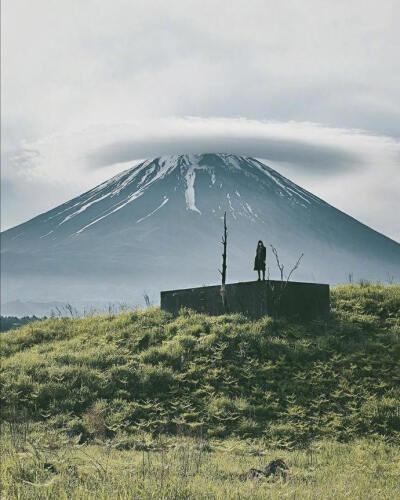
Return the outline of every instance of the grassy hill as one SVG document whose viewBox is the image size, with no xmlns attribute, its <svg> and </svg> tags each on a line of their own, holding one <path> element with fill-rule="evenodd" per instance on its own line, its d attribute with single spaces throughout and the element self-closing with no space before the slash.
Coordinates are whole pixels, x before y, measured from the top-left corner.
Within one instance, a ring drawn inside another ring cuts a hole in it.
<svg viewBox="0 0 400 500">
<path fill-rule="evenodd" d="M 336 287 L 332 291 L 332 313 L 329 321 L 298 324 L 267 318 L 252 322 L 239 315 L 210 317 L 185 310 L 176 318 L 158 309 L 79 319 L 50 319 L 30 324 L 1 335 L 2 365 L 1 496 L 5 498 L 84 499 L 160 498 L 171 499 L 396 498 L 400 495 L 398 479 L 400 471 L 400 286 L 365 285 Z M 263 468 L 271 459 L 283 458 L 289 469 L 287 475 L 259 481 L 242 480 L 249 467 Z"/>
<path fill-rule="evenodd" d="M 2 335 L 2 400 L 3 418 L 10 419 L 16 414 L 82 435 L 82 441 L 100 433 L 110 437 L 120 430 L 159 432 L 201 432 L 213 437 L 264 437 L 271 445 L 288 448 L 306 444 L 314 438 L 331 437 L 342 441 L 365 435 L 384 436 L 386 440 L 400 443 L 400 286 L 367 285 L 337 287 L 332 290 L 332 314 L 329 323 L 295 324 L 269 318 L 251 321 L 239 315 L 211 317 L 184 310 L 177 319 L 158 309 L 79 319 L 51 319 L 31 324 Z M 90 423 L 96 419 L 105 421 L 100 430 Z"/>
</svg>

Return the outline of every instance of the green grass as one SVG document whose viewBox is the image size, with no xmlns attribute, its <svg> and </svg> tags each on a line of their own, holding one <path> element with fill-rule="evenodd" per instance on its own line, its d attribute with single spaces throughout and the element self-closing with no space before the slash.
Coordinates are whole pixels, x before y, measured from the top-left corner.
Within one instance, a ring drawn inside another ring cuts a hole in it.
<svg viewBox="0 0 400 500">
<path fill-rule="evenodd" d="M 343 286 L 332 289 L 332 312 L 329 320 L 300 324 L 269 318 L 251 321 L 240 315 L 212 317 L 185 310 L 176 318 L 158 309 L 79 319 L 51 319 L 30 324 L 2 335 L 2 415 L 7 453 L 3 478 L 6 498 L 27 498 L 35 491 L 39 498 L 127 498 L 236 498 L 301 498 L 331 497 L 336 498 L 390 498 L 395 489 L 393 459 L 399 458 L 400 430 L 400 286 L 365 285 L 361 286 Z M 240 482 L 238 474 L 278 456 L 287 459 L 291 471 L 288 480 L 259 485 Z M 66 444 L 54 446 L 69 457 L 56 474 L 43 469 L 44 440 L 53 435 Z M 199 440 L 212 450 L 202 453 L 201 467 L 195 472 L 189 460 L 190 474 L 181 472 L 176 448 L 197 449 Z M 172 442 L 162 451 L 140 452 L 162 439 Z M 144 457 L 152 462 L 140 483 L 140 462 Z M 160 486 L 161 461 L 168 458 L 169 467 Z M 107 474 L 101 473 L 96 461 L 108 461 Z M 78 474 L 68 479 L 68 472 L 76 461 Z M 307 462 L 311 449 L 316 463 Z M 262 454 L 257 457 L 250 452 L 254 447 Z M 152 444 L 143 446 L 143 435 Z M 18 444 L 24 435 L 25 445 Z"/>
<path fill-rule="evenodd" d="M 158 436 L 157 440 L 143 434 L 130 441 L 131 450 L 127 440 L 119 439 L 88 445 L 80 445 L 54 432 L 31 430 L 26 441 L 19 441 L 19 449 L 7 428 L 3 434 L 2 498 L 31 499 L 93 499 L 100 500 L 123 499 L 261 499 L 348 499 L 379 500 L 399 498 L 400 451 L 398 447 L 375 440 L 359 439 L 346 444 L 327 440 L 315 442 L 306 449 L 288 451 L 269 448 L 262 440 L 242 441 L 227 439 L 222 441 Z M 287 476 L 260 480 L 245 480 L 243 476 L 252 468 L 263 468 L 271 459 L 282 458 L 289 468 Z"/>
</svg>

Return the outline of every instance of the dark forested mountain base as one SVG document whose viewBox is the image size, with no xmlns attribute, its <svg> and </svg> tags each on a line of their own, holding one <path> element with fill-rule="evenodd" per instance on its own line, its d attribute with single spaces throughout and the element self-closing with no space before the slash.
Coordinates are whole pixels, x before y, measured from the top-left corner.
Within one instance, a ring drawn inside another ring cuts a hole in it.
<svg viewBox="0 0 400 500">
<path fill-rule="evenodd" d="M 31 322 L 36 321 L 40 319 L 47 319 L 45 318 L 39 318 L 35 316 L 26 316 L 22 317 L 8 316 L 0 316 L 0 331 L 3 332 L 13 329 L 16 329 Z"/>
</svg>

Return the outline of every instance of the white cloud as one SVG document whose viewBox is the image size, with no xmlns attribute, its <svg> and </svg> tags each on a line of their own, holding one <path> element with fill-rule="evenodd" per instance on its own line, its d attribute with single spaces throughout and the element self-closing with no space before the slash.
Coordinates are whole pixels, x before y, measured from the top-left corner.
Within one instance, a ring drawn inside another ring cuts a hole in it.
<svg viewBox="0 0 400 500">
<path fill-rule="evenodd" d="M 84 0 L 12 0 L 2 2 L 2 147 L 4 227 L 8 227 L 61 202 L 111 175 L 122 167 L 114 164 L 142 156 L 154 156 L 159 151 L 211 148 L 264 156 L 296 181 L 379 230 L 399 239 L 399 232 L 393 211 L 398 208 L 399 174 L 398 140 L 400 127 L 400 94 L 399 33 L 400 7 L 398 0 L 353 0 L 346 2 L 248 0 L 168 0 Z"/>
<path fill-rule="evenodd" d="M 5 105 L 4 115 L 15 136 L 41 137 L 57 131 L 73 130 L 96 123 L 119 123 L 138 118 L 177 115 L 248 117 L 262 119 L 309 121 L 327 123 L 346 128 L 356 127 L 381 132 L 398 133 L 398 119 L 400 111 L 400 71 L 397 54 L 400 40 L 398 26 L 400 5 L 397 0 L 380 2 L 364 0 L 326 3 L 319 0 L 280 2 L 260 0 L 219 0 L 158 2 L 150 0 L 79 1 L 15 0 L 3 3 L 3 80 Z"/>
</svg>

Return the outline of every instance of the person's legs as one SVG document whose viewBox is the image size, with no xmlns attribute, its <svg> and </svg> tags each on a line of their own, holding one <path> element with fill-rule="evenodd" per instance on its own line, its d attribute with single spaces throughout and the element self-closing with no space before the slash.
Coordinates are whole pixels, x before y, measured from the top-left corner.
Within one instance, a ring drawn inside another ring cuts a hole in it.
<svg viewBox="0 0 400 500">
<path fill-rule="evenodd" d="M 260 275 L 260 270 L 259 269 L 257 270 L 258 274 L 258 281 L 260 281 L 261 280 Z"/>
<path fill-rule="evenodd" d="M 265 281 L 265 269 L 262 270 L 263 277 L 263 281 Z"/>
</svg>

